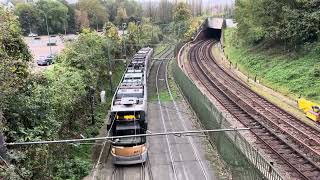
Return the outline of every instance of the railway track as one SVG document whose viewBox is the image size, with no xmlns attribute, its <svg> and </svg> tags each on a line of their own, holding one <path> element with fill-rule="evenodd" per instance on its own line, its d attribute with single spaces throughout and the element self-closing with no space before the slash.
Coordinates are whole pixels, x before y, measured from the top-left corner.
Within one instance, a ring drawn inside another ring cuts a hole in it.
<svg viewBox="0 0 320 180">
<path fill-rule="evenodd" d="M 145 163 L 129 166 L 114 166 L 114 168 L 110 177 L 110 180 L 153 180 L 153 178 L 150 161 L 148 158 L 147 161 Z"/>
<path fill-rule="evenodd" d="M 169 85 L 168 74 L 168 66 L 170 61 L 169 59 L 173 57 L 173 53 L 165 53 L 159 57 L 164 59 L 157 63 L 156 85 L 157 97 L 160 110 L 162 124 L 164 131 L 173 130 L 187 130 L 186 123 L 180 114 L 181 112 L 173 96 Z M 173 175 L 171 178 L 176 180 L 181 179 L 185 180 L 194 179 L 203 179 L 207 180 L 210 179 L 209 174 L 206 169 L 206 168 L 201 159 L 198 151 L 192 137 L 184 137 L 187 141 L 188 148 L 190 148 L 191 152 L 190 156 L 194 157 L 195 161 L 193 171 L 191 171 L 189 166 L 189 170 L 183 162 L 187 159 L 185 159 L 186 154 L 182 155 L 185 151 L 177 147 L 177 144 L 181 143 L 181 138 L 177 138 L 173 137 L 165 136 L 167 145 L 170 162 L 171 167 Z M 169 112 L 168 107 L 163 104 L 168 103 L 161 100 L 160 94 L 164 92 L 170 96 L 170 102 L 172 106 L 169 108 L 174 110 Z M 177 120 L 180 126 L 173 125 Z M 172 114 L 176 114 L 175 116 Z"/>
<path fill-rule="evenodd" d="M 214 41 L 210 40 L 206 41 L 201 41 L 195 44 L 191 49 L 189 54 L 190 64 L 196 78 L 207 88 L 211 95 L 215 97 L 232 115 L 247 127 L 252 128 L 251 132 L 255 135 L 261 148 L 274 159 L 275 163 L 282 166 L 292 179 L 303 179 L 318 180 L 320 176 L 320 170 L 319 166 L 320 156 L 320 133 L 304 124 L 289 114 L 269 102 L 249 89 L 246 85 L 238 81 L 230 74 L 218 65 L 213 58 L 211 51 Z"/>
<path fill-rule="evenodd" d="M 168 46 L 166 47 L 157 53 L 156 54 L 155 53 L 153 57 L 157 58 L 160 57 L 166 56 L 166 52 L 167 53 L 171 51 L 171 46 Z"/>
</svg>

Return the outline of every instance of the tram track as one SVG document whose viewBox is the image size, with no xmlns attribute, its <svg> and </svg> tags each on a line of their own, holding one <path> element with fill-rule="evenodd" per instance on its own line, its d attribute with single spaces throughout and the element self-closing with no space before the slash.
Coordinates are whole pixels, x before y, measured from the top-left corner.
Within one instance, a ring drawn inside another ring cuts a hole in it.
<svg viewBox="0 0 320 180">
<path fill-rule="evenodd" d="M 171 137 L 166 137 L 167 146 L 169 150 L 169 154 L 170 158 L 171 168 L 173 172 L 173 177 L 171 178 L 177 180 L 180 179 L 186 180 L 193 179 L 203 179 L 208 180 L 210 178 L 205 166 L 202 161 L 196 146 L 193 140 L 193 137 L 188 136 L 186 137 L 177 137 L 179 138 Z M 165 131 L 169 130 L 188 130 L 187 126 L 185 121 L 180 113 L 180 110 L 172 94 L 169 84 L 168 71 L 168 67 L 171 59 L 174 55 L 169 53 L 162 56 L 158 59 L 163 59 L 158 65 L 156 79 L 156 86 L 158 99 L 158 103 L 160 108 L 160 112 L 162 124 Z M 193 163 L 197 167 L 192 169 L 195 171 L 190 171 L 182 162 L 186 161 L 186 152 L 180 148 L 175 145 L 182 143 L 181 140 L 184 141 L 187 140 L 187 147 L 191 149 L 189 154 L 194 158 Z M 160 91 L 168 94 L 170 98 L 170 102 L 162 102 L 160 95 Z M 169 103 L 173 106 L 169 108 L 174 111 L 169 112 L 167 107 L 163 108 L 163 103 Z M 181 125 L 177 126 L 174 121 L 176 121 Z M 200 175 L 196 177 L 194 174 Z"/>
<path fill-rule="evenodd" d="M 274 159 L 276 164 L 281 164 L 284 168 L 286 172 L 290 172 L 290 176 L 297 179 L 307 179 L 314 180 L 320 178 L 319 157 L 319 142 L 320 138 L 318 133 L 297 120 L 289 114 L 280 109 L 252 91 L 245 85 L 238 81 L 232 76 L 217 64 L 213 58 L 211 50 L 214 42 L 210 41 L 201 41 L 195 44 L 191 49 L 189 55 L 190 65 L 194 75 L 206 88 L 233 116 L 246 126 L 252 128 L 251 132 L 255 135 L 259 142 L 258 143 L 261 148 Z"/>
<path fill-rule="evenodd" d="M 111 167 L 113 167 L 111 175 L 109 177 L 110 180 L 152 180 L 154 179 L 153 176 L 151 164 L 149 157 L 149 154 L 145 163 L 137 164 L 138 165 L 122 166 L 118 166 L 114 165 Z M 163 56 L 167 56 L 171 49 L 170 47 L 167 47 L 163 49 L 163 50 L 156 54 L 159 57 Z M 151 66 L 154 66 L 154 64 L 152 61 Z M 150 153 L 148 152 L 147 152 L 148 154 Z"/>
<path fill-rule="evenodd" d="M 160 93 L 159 80 L 160 80 L 159 75 L 160 69 L 163 63 L 163 61 L 161 61 L 160 63 L 159 61 L 158 67 L 156 73 L 156 91 L 158 102 L 160 109 L 160 113 L 161 117 L 162 125 L 164 129 L 164 132 L 167 132 L 167 129 L 166 124 L 164 118 L 164 114 L 162 108 L 160 97 Z M 173 156 L 172 147 L 170 144 L 169 138 L 167 134 L 165 137 L 166 141 L 166 144 L 168 148 L 170 161 L 172 172 L 173 170 L 173 178 L 174 180 L 178 180 L 177 172 L 176 168 L 177 169 L 174 161 L 175 161 Z M 165 56 L 169 56 L 169 54 Z"/>
</svg>

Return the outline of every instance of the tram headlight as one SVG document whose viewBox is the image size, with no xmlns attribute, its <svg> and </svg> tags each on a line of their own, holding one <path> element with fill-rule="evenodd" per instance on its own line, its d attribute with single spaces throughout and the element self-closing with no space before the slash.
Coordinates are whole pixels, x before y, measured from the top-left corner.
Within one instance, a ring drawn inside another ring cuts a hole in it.
<svg viewBox="0 0 320 180">
<path fill-rule="evenodd" d="M 115 154 L 116 150 L 113 146 L 111 150 L 112 154 Z"/>
</svg>

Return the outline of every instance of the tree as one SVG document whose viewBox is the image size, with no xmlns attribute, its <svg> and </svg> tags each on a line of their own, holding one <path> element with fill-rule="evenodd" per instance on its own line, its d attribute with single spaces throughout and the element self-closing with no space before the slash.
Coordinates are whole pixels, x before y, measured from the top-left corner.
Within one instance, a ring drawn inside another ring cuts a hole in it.
<svg viewBox="0 0 320 180">
<path fill-rule="evenodd" d="M 104 35 L 108 38 L 110 39 L 115 43 L 119 44 L 120 42 L 120 37 L 118 33 L 118 29 L 115 25 L 110 22 L 107 22 L 104 26 Z"/>
<path fill-rule="evenodd" d="M 143 18 L 141 23 L 139 25 L 132 22 L 129 23 L 127 31 L 128 31 L 128 42 L 130 46 L 129 47 L 130 51 L 133 52 L 138 49 L 144 46 L 148 45 L 152 43 L 158 43 L 161 39 L 161 31 L 159 27 L 151 23 L 150 19 L 146 18 Z"/>
<path fill-rule="evenodd" d="M 0 78 L 0 127 L 2 131 L 8 140 L 8 132 L 14 134 L 14 130 L 12 133 L 8 127 L 8 124 L 12 123 L 8 117 L 6 112 L 10 108 L 10 104 L 14 98 L 18 95 L 20 90 L 24 88 L 29 75 L 28 70 L 28 63 L 31 59 L 31 55 L 28 49 L 21 36 L 21 31 L 17 17 L 10 11 L 6 10 L 2 7 L 0 7 Z M 11 171 L 11 169 L 16 169 L 13 165 L 8 168 L 1 167 L 4 164 L 0 164 L 1 169 L 6 169 L 7 171 L 6 173 L 1 170 L 0 175 L 2 177 L 6 176 L 13 177 L 18 177 L 22 175 L 16 174 L 15 170 Z M 16 130 L 19 126 L 15 126 Z M 9 114 L 12 116 L 13 114 Z"/>
<path fill-rule="evenodd" d="M 38 12 L 36 8 L 33 4 L 27 3 L 18 3 L 16 6 L 15 10 L 15 14 L 19 17 L 19 21 L 24 34 L 27 34 L 33 32 L 37 32 L 38 30 L 38 24 L 40 21 L 40 17 Z"/>
<path fill-rule="evenodd" d="M 75 7 L 70 5 L 66 0 L 58 0 L 68 8 L 67 19 L 64 20 L 66 20 L 65 23 L 64 21 L 65 31 L 69 33 L 74 33 L 79 30 L 76 27 L 76 20 Z"/>
<path fill-rule="evenodd" d="M 64 33 L 65 31 L 65 22 L 66 22 L 68 18 L 67 14 L 68 12 L 68 8 L 60 2 L 59 1 L 49 0 L 41 0 L 36 2 L 36 7 L 38 10 L 42 21 L 39 25 L 40 25 L 42 34 L 46 34 L 47 30 L 46 23 L 46 19 L 47 19 L 49 31 L 51 33 Z"/>
<path fill-rule="evenodd" d="M 120 25 L 125 22 L 126 22 L 127 18 L 128 18 L 127 16 L 126 9 L 122 7 L 120 7 L 117 9 L 117 13 L 116 20 L 117 24 Z"/>
<path fill-rule="evenodd" d="M 81 30 L 84 29 L 85 29 L 90 27 L 90 23 L 88 17 L 88 15 L 86 11 L 83 11 L 75 10 L 76 23 L 77 29 Z"/>
<path fill-rule="evenodd" d="M 161 0 L 159 5 L 159 9 L 158 13 L 159 21 L 162 23 L 168 23 L 172 20 L 173 14 L 173 10 L 174 6 L 172 2 L 170 2 L 167 0 Z"/>
<path fill-rule="evenodd" d="M 289 1 L 281 0 L 283 1 L 263 0 L 259 1 L 251 0 L 245 1 L 236 1 L 236 9 L 235 14 L 238 25 L 237 33 L 242 40 L 250 44 L 255 44 L 261 42 L 282 44 L 296 47 L 305 43 L 306 42 L 313 42 L 319 40 L 320 8 L 320 4 L 318 0 L 306 1 Z"/>
<path fill-rule="evenodd" d="M 152 0 L 149 0 L 146 5 L 145 14 L 146 17 L 149 18 L 154 21 L 156 18 L 155 19 L 156 15 L 156 9 L 154 5 L 154 2 L 150 1 Z"/>
<path fill-rule="evenodd" d="M 187 21 L 191 19 L 192 15 L 191 11 L 187 4 L 183 3 L 179 3 L 175 9 L 174 12 L 174 21 L 176 22 L 183 21 Z"/>
<path fill-rule="evenodd" d="M 175 9 L 174 12 L 174 24 L 172 25 L 174 30 L 175 36 L 177 36 L 179 38 L 183 38 L 185 33 L 188 31 L 191 22 L 192 16 L 191 10 L 190 10 L 188 5 L 184 3 L 179 3 Z"/>
<path fill-rule="evenodd" d="M 97 29 L 103 25 L 107 20 L 108 19 L 108 15 L 106 9 L 101 2 L 102 1 L 96 0 L 79 0 L 79 1 L 76 6 L 77 8 L 81 13 L 82 14 L 87 14 L 87 15 L 89 22 L 91 28 L 95 28 Z"/>
<path fill-rule="evenodd" d="M 136 1 L 130 0 L 107 0 L 103 1 L 106 8 L 109 14 L 109 21 L 115 24 L 117 24 L 116 17 L 118 13 L 119 8 L 123 8 L 125 9 L 127 18 L 131 18 L 130 17 L 137 19 L 138 18 L 139 20 L 142 16 L 143 11 L 142 8 L 141 4 Z"/>
</svg>

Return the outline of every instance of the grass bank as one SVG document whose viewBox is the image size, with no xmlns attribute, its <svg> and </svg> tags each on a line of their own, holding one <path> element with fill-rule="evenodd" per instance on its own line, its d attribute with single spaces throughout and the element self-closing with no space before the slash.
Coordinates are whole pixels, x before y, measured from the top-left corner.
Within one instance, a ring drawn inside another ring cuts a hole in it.
<svg viewBox="0 0 320 180">
<path fill-rule="evenodd" d="M 261 83 L 279 92 L 291 97 L 296 98 L 300 95 L 314 101 L 320 102 L 320 44 L 314 44 L 306 46 L 298 52 L 293 53 L 276 48 L 268 48 L 270 49 L 255 47 L 251 47 L 238 43 L 235 31 L 237 30 L 231 28 L 225 30 L 224 39 L 225 37 L 225 53 L 228 58 L 234 65 L 236 64 L 243 73 L 247 74 L 251 77 L 257 76 Z"/>
</svg>

